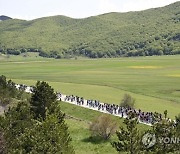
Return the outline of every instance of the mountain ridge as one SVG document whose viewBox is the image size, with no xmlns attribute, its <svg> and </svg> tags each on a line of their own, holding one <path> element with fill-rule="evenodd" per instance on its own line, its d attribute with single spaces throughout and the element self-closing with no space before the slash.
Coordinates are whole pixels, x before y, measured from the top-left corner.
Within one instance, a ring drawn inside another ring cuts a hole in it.
<svg viewBox="0 0 180 154">
<path fill-rule="evenodd" d="M 13 53 L 13 50 L 18 50 L 19 52 L 33 50 L 40 52 L 40 56 L 57 57 L 67 57 L 75 55 L 81 55 L 93 58 L 124 56 L 134 56 L 172 54 L 180 54 L 179 41 L 180 2 L 177 2 L 170 5 L 163 7 L 141 11 L 122 13 L 108 13 L 81 19 L 76 19 L 59 15 L 57 16 L 45 17 L 27 21 L 16 19 L 8 20 L 0 23 L 1 40 L 0 45 L 1 52 Z"/>
<path fill-rule="evenodd" d="M 0 16 L 0 21 L 3 21 L 8 20 L 13 18 L 3 15 Z"/>
<path fill-rule="evenodd" d="M 157 7 L 155 7 L 147 9 L 136 11 L 119 12 L 109 12 L 96 15 L 92 15 L 87 17 L 80 18 L 76 18 L 64 15 L 56 15 L 48 16 L 40 17 L 33 19 L 29 20 L 17 18 L 12 18 L 10 17 L 8 18 L 15 19 L 26 21 L 31 21 L 40 19 L 44 18 L 53 17 L 59 16 L 62 17 L 60 16 L 64 17 L 77 20 L 81 19 L 85 19 L 93 17 L 101 16 L 115 13 L 122 14 L 132 13 L 136 13 L 150 10 L 159 9 L 166 7 L 175 5 L 179 3 L 180 1 L 179 1 L 172 3 L 168 5 Z M 6 15 L 2 15 L 0 16 L 4 16 Z M 8 17 L 7 15 L 6 17 Z"/>
</svg>

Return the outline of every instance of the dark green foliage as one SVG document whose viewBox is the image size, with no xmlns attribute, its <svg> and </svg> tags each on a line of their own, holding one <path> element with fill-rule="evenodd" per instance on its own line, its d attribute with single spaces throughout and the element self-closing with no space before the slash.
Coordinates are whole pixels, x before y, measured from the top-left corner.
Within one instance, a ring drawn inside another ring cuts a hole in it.
<svg viewBox="0 0 180 154">
<path fill-rule="evenodd" d="M 24 153 L 29 153 L 27 152 L 36 153 L 42 153 L 40 152 L 49 153 L 57 153 L 70 154 L 74 153 L 74 152 L 73 148 L 69 145 L 69 143 L 71 140 L 67 131 L 68 128 L 64 122 L 64 117 L 63 115 L 59 113 L 55 114 L 48 114 L 48 112 L 46 118 L 44 121 L 36 123 L 33 128 L 29 129 L 26 129 L 25 133 L 19 138 L 18 142 L 18 146 L 22 147 L 23 148 L 18 151 L 24 151 Z"/>
<path fill-rule="evenodd" d="M 157 141 L 156 139 L 156 144 L 152 147 L 152 151 L 157 153 L 162 154 L 173 152 L 178 152 L 176 151 L 180 150 L 178 145 L 179 145 L 178 143 L 174 144 L 176 143 L 169 143 L 169 144 L 163 141 L 167 136 L 169 138 L 167 139 L 172 139 L 176 137 L 177 139 L 178 135 L 177 137 L 176 132 L 174 125 L 174 123 L 172 122 L 166 121 L 168 120 L 163 120 L 163 121 L 154 125 L 153 128 L 154 129 L 153 132 L 155 134 Z"/>
<path fill-rule="evenodd" d="M 120 13 L 112 13 L 81 19 L 74 19 L 63 16 L 58 16 L 42 18 L 30 21 L 17 20 L 8 20 L 0 23 L 0 34 L 1 32 L 0 41 L 0 52 L 18 54 L 25 50 L 28 52 L 30 48 L 34 51 L 38 51 L 40 56 L 58 58 L 71 58 L 75 56 L 84 56 L 94 58 L 128 56 L 143 56 L 180 54 L 179 33 L 179 15 L 180 1 L 165 7 L 138 12 Z"/>
<path fill-rule="evenodd" d="M 30 102 L 31 106 L 31 111 L 33 112 L 35 119 L 40 118 L 41 118 L 45 119 L 46 115 L 45 116 L 46 110 L 50 108 L 51 103 L 55 102 L 57 98 L 56 94 L 54 93 L 54 89 L 53 89 L 48 85 L 49 84 L 43 81 L 41 82 L 39 81 L 35 84 L 37 85 L 33 88 L 32 95 Z"/>
<path fill-rule="evenodd" d="M 152 126 L 152 130 L 151 128 L 144 133 L 145 136 L 147 134 L 154 135 L 156 141 L 152 143 L 150 139 L 148 142 L 146 138 L 147 145 L 145 145 L 145 143 L 143 143 L 143 138 L 141 134 L 137 129 L 137 123 L 138 123 L 137 119 L 133 118 L 134 117 L 132 114 L 130 118 L 124 120 L 125 126 L 126 124 L 126 128 L 125 130 L 122 126 L 119 131 L 116 132 L 118 139 L 118 141 L 113 142 L 112 145 L 119 153 L 124 152 L 131 153 L 129 154 L 149 153 L 147 154 L 154 153 L 160 154 L 173 153 L 177 153 L 180 151 L 179 140 L 180 136 L 179 131 L 180 133 L 179 121 L 180 117 L 179 114 L 176 118 L 176 123 L 175 123 L 168 118 L 165 119 L 165 118 L 161 121 L 157 123 L 156 123 Z M 153 145 L 149 146 L 149 142 Z"/>
<path fill-rule="evenodd" d="M 6 152 L 6 147 L 5 142 L 4 135 L 0 130 L 0 154 L 5 154 Z"/>
<path fill-rule="evenodd" d="M 167 113 L 168 113 L 166 109 L 164 112 L 165 120 L 167 117 Z"/>
<path fill-rule="evenodd" d="M 1 117 L 0 118 L 0 130 L 3 132 L 6 143 L 6 147 L 8 151 L 11 151 L 13 149 L 14 149 L 18 148 L 16 144 L 18 144 L 18 138 L 24 133 L 26 128 L 31 127 L 32 127 L 32 122 L 29 108 L 27 104 L 23 102 L 19 103 L 18 103 L 17 107 L 14 107 L 10 109 L 6 112 L 5 111 L 5 116 Z"/>
<path fill-rule="evenodd" d="M 17 50 L 9 49 L 7 49 L 7 54 L 18 55 L 20 55 L 21 52 Z"/>
<path fill-rule="evenodd" d="M 0 75 L 0 105 L 6 106 L 6 105 L 10 104 L 13 98 L 16 98 L 20 100 L 23 100 L 26 94 L 25 93 L 26 86 L 24 85 L 20 85 L 19 89 L 17 89 L 15 83 L 11 81 L 13 80 L 7 80 L 6 77 L 2 75 L 1 77 Z"/>
<path fill-rule="evenodd" d="M 118 140 L 117 142 L 113 142 L 112 145 L 119 153 L 122 152 L 127 152 L 131 154 L 138 154 L 140 153 L 141 145 L 141 138 L 140 133 L 137 128 L 138 121 L 132 114 L 130 118 L 129 116 L 129 119 L 125 119 L 124 122 L 125 126 L 126 124 L 126 129 L 122 127 L 120 127 L 120 130 L 116 132 L 117 138 L 118 136 Z"/>
<path fill-rule="evenodd" d="M 36 87 L 34 87 L 30 105 L 28 102 L 19 102 L 16 106 L 9 108 L 9 110 L 5 112 L 3 116 L 0 116 L 0 153 L 17 153 L 28 154 L 32 153 L 36 154 L 43 153 L 52 153 L 73 154 L 74 152 L 73 148 L 70 144 L 71 139 L 69 135 L 68 128 L 64 120 L 65 115 L 61 111 L 57 101 L 56 103 L 56 96 L 53 89 L 45 82 L 37 82 Z M 3 75 L 0 79 L 2 79 L 1 83 L 1 87 L 6 86 L 5 78 Z M 25 88 L 22 84 L 19 89 L 23 90 Z"/>
<path fill-rule="evenodd" d="M 6 105 L 10 103 L 12 98 L 15 98 L 18 94 L 18 92 L 15 86 L 15 83 L 10 80 L 7 81 L 5 76 L 1 75 L 3 76 L 0 76 L 0 105 Z"/>
<path fill-rule="evenodd" d="M 176 130 L 177 136 L 179 136 L 180 138 L 180 113 L 179 115 L 175 117 L 176 125 Z"/>
<path fill-rule="evenodd" d="M 149 153 L 165 154 L 172 153 L 178 153 L 180 150 L 179 142 L 180 136 L 179 131 L 180 133 L 179 120 L 179 115 L 175 117 L 176 121 L 175 123 L 167 117 L 167 110 L 165 110 L 164 113 L 164 117 L 161 122 L 156 123 L 151 127 L 154 129 L 150 129 L 144 134 L 150 133 L 151 135 L 155 135 L 155 142 L 152 147 L 147 148 L 146 146 L 144 149 L 145 151 Z"/>
<path fill-rule="evenodd" d="M 175 117 L 176 121 L 176 123 L 175 123 L 168 118 L 167 117 L 167 110 L 164 111 L 164 116 L 165 118 L 161 121 L 153 125 L 153 131 L 151 131 L 155 134 L 156 138 L 156 144 L 152 147 L 151 151 L 160 154 L 171 153 L 175 153 L 179 151 L 180 151 L 179 141 L 176 141 L 180 139 L 180 136 L 179 131 L 180 133 L 179 124 L 179 116 Z M 170 140 L 170 142 L 166 142 L 168 141 L 169 138 Z M 175 144 L 173 141 L 171 140 L 175 140 Z"/>
<path fill-rule="evenodd" d="M 0 121 L 1 123 L 0 127 L 1 129 L 0 130 L 4 132 L 4 136 L 8 153 L 24 153 L 22 154 L 31 153 L 61 153 L 66 154 L 64 153 L 70 154 L 74 153 L 74 151 L 70 144 L 71 139 L 68 132 L 68 128 L 64 120 L 64 115 L 60 110 L 59 106 L 58 105 L 54 103 L 49 112 L 48 109 L 46 113 L 46 117 L 47 118 L 42 121 L 34 120 L 32 115 L 31 114 L 29 106 L 27 103 L 19 103 L 17 106 L 10 109 L 6 112 L 4 117 L 0 117 Z"/>
</svg>

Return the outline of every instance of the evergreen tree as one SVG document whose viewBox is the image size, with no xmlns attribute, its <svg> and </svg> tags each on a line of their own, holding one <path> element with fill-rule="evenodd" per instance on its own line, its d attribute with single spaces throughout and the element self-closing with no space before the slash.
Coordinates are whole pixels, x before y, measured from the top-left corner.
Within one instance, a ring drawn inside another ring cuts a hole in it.
<svg viewBox="0 0 180 154">
<path fill-rule="evenodd" d="M 53 88 L 52 88 L 48 85 L 49 84 L 43 81 L 42 82 L 38 81 L 36 84 L 36 85 L 33 89 L 32 93 L 33 93 L 30 101 L 31 107 L 31 111 L 33 112 L 34 116 L 35 119 L 40 118 L 45 119 L 46 108 L 47 110 L 50 107 L 51 103 L 55 102 L 57 98 L 56 94 L 54 92 Z"/>
<path fill-rule="evenodd" d="M 175 121 L 176 129 L 177 136 L 179 136 L 180 138 L 180 114 L 177 114 L 179 115 L 175 117 Z"/>
<path fill-rule="evenodd" d="M 156 144 L 152 147 L 152 151 L 159 154 L 163 154 L 173 152 L 177 151 L 176 150 L 176 143 L 171 143 L 171 141 L 169 140 L 175 139 L 176 135 L 175 136 L 176 130 L 175 132 L 174 122 L 170 122 L 164 119 L 161 122 L 154 124 L 153 129 L 153 133 L 155 134 L 156 138 Z"/>
<path fill-rule="evenodd" d="M 53 153 L 51 154 L 58 153 L 67 154 L 71 154 L 75 153 L 73 148 L 70 144 L 71 139 L 68 132 L 68 128 L 64 120 L 64 116 L 58 108 L 55 112 L 50 114 L 50 112 L 46 111 L 46 119 L 42 121 L 35 120 L 33 123 L 33 127 L 26 128 L 24 133 L 17 138 L 16 147 L 15 145 L 16 148 L 11 149 L 10 153 L 33 153 L 37 154 L 42 153 Z"/>
<path fill-rule="evenodd" d="M 0 104 L 6 105 L 10 103 L 11 102 L 11 98 L 15 98 L 17 95 L 17 91 L 15 85 L 15 83 L 10 80 L 7 81 L 6 77 L 2 75 L 1 77 L 0 75 Z"/>
<path fill-rule="evenodd" d="M 6 149 L 4 136 L 2 132 L 0 130 L 0 154 L 5 154 L 6 153 Z"/>
<path fill-rule="evenodd" d="M 10 108 L 5 114 L 5 116 L 1 117 L 0 115 L 0 132 L 2 131 L 4 135 L 3 136 L 5 140 L 5 142 L 7 153 L 18 153 L 27 154 L 34 153 L 32 154 L 47 153 L 52 153 L 73 154 L 74 152 L 73 148 L 70 144 L 71 139 L 68 132 L 68 128 L 64 120 L 64 116 L 56 102 L 55 102 L 51 104 L 50 108 L 46 110 L 46 118 L 42 121 L 37 120 L 32 118 L 34 117 L 31 114 L 29 105 L 26 103 L 18 103 L 17 107 Z"/>
<path fill-rule="evenodd" d="M 168 111 L 166 109 L 164 112 L 165 120 L 167 117 Z"/>
<path fill-rule="evenodd" d="M 141 148 L 140 144 L 141 138 L 140 139 L 140 134 L 137 128 L 138 120 L 137 118 L 134 118 L 134 115 L 130 115 L 130 117 L 124 120 L 124 124 L 126 125 L 126 129 L 125 129 L 122 127 L 120 127 L 120 130 L 116 132 L 117 138 L 118 136 L 118 140 L 117 142 L 113 142 L 112 145 L 119 153 L 122 152 L 127 152 L 131 154 L 138 154 Z"/>
<path fill-rule="evenodd" d="M 19 148 L 16 145 L 18 141 L 17 142 L 18 137 L 22 135 L 25 131 L 28 128 L 32 127 L 32 119 L 31 121 L 32 116 L 30 114 L 30 110 L 28 104 L 23 102 L 21 102 L 15 107 L 9 108 L 9 109 L 5 114 L 4 116 L 0 116 L 0 130 L 2 131 L 3 135 L 4 139 L 5 137 L 6 144 L 5 144 L 8 151 L 15 148 Z"/>
<path fill-rule="evenodd" d="M 165 118 L 161 121 L 153 125 L 153 130 L 148 130 L 151 131 L 154 135 L 155 133 L 156 140 L 156 144 L 149 150 L 147 148 L 147 151 L 152 151 L 150 152 L 161 154 L 171 153 L 175 153 L 179 151 L 180 149 L 178 141 L 180 137 L 179 132 L 180 131 L 179 126 L 178 117 L 176 117 L 176 123 L 168 118 L 167 117 L 167 110 L 164 111 L 164 116 Z"/>
</svg>

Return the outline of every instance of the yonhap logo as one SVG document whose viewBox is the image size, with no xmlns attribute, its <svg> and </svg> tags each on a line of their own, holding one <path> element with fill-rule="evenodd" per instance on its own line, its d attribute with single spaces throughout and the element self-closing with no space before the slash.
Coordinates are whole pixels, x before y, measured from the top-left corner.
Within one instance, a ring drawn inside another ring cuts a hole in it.
<svg viewBox="0 0 180 154">
<path fill-rule="evenodd" d="M 173 136 L 175 137 L 160 137 L 156 138 L 155 134 L 147 133 L 142 137 L 142 142 L 146 149 L 147 147 L 147 149 L 153 147 L 156 143 L 165 144 L 180 144 L 180 138 Z"/>
<path fill-rule="evenodd" d="M 159 138 L 159 142 L 161 143 L 170 144 L 179 144 L 180 142 L 180 138 L 174 137 L 169 138 L 171 137 L 165 137 L 163 138 Z"/>
<path fill-rule="evenodd" d="M 155 134 L 147 133 L 142 137 L 142 142 L 143 144 L 146 148 L 150 148 L 155 145 L 156 141 L 156 139 Z"/>
</svg>

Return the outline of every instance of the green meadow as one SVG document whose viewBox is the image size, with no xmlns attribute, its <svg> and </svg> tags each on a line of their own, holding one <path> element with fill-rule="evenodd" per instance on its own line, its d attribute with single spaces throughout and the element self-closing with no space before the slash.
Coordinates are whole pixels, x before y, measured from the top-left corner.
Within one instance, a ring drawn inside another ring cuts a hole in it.
<svg viewBox="0 0 180 154">
<path fill-rule="evenodd" d="M 168 110 L 169 117 L 174 118 L 174 116 L 180 113 L 180 56 L 162 56 L 127 58 L 101 59 L 87 59 L 83 58 L 62 60 L 49 59 L 43 58 L 38 56 L 38 53 L 27 53 L 26 55 L 14 56 L 10 56 L 0 55 L 0 74 L 5 76 L 17 83 L 21 83 L 29 85 L 34 85 L 37 80 L 45 80 L 57 91 L 59 91 L 65 94 L 72 94 L 82 96 L 88 99 L 97 99 L 103 102 L 106 102 L 119 104 L 124 94 L 127 93 L 133 96 L 136 100 L 135 107 L 140 108 L 145 111 L 155 111 L 163 113 L 164 110 Z M 91 135 L 88 129 L 91 121 L 101 115 L 102 113 L 66 103 L 60 102 L 61 109 L 66 115 L 66 122 L 69 127 L 69 131 L 72 138 L 72 144 L 77 154 L 112 154 L 117 152 L 111 147 L 111 141 L 117 140 L 116 135 L 113 135 L 111 139 L 107 141 L 104 141 L 90 138 Z M 122 118 L 111 116 L 117 122 L 119 126 L 124 126 Z M 139 123 L 138 128 L 143 132 L 151 127 Z"/>
<path fill-rule="evenodd" d="M 102 113 L 95 111 L 87 109 L 75 105 L 67 104 L 69 103 L 60 102 L 61 110 L 67 114 L 65 115 L 71 116 L 71 118 L 66 118 L 66 122 L 69 127 L 70 134 L 72 138 L 72 143 L 77 154 L 85 154 L 83 153 L 92 154 L 115 154 L 117 153 L 115 149 L 111 147 L 111 142 L 117 140 L 117 139 L 116 135 L 113 135 L 108 141 L 104 141 L 96 138 L 97 139 L 91 139 L 90 137 L 91 135 L 88 129 L 89 127 L 89 123 L 94 119 L 104 113 Z M 117 122 L 118 126 L 123 126 L 123 119 L 118 117 L 112 116 L 112 119 Z M 150 126 L 142 125 L 138 125 L 138 129 L 143 132 L 144 131 L 150 128 L 148 127 Z"/>
<path fill-rule="evenodd" d="M 46 81 L 57 91 L 59 91 L 65 94 L 72 94 L 82 96 L 87 99 L 97 99 L 103 102 L 106 102 L 119 104 L 124 94 L 128 93 L 136 99 L 135 107 L 140 108 L 145 111 L 155 111 L 163 113 L 163 111 L 167 109 L 170 117 L 172 118 L 180 112 L 180 56 L 163 56 L 141 57 L 128 58 L 96 59 L 85 59 L 83 58 L 62 60 L 48 59 L 37 56 L 35 53 L 27 53 L 30 55 L 22 56 L 12 56 L 8 57 L 3 55 L 0 56 L 0 74 L 5 76 L 17 83 L 23 83 L 29 85 L 35 84 L 37 80 L 42 80 Z"/>
</svg>

